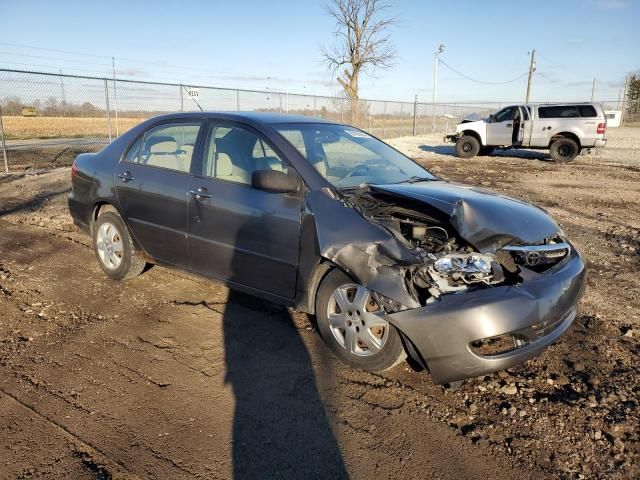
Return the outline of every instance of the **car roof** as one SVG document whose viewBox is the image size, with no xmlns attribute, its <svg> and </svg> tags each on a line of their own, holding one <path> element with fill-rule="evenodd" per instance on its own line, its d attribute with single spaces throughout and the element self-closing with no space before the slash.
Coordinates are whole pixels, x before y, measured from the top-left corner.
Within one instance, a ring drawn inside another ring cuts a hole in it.
<svg viewBox="0 0 640 480">
<path fill-rule="evenodd" d="M 164 119 L 168 120 L 177 119 L 209 119 L 234 120 L 252 123 L 267 124 L 300 123 L 322 123 L 331 124 L 340 123 L 327 120 L 317 117 L 270 112 L 250 111 L 203 111 L 201 112 L 178 112 L 155 117 L 155 119 Z"/>
</svg>

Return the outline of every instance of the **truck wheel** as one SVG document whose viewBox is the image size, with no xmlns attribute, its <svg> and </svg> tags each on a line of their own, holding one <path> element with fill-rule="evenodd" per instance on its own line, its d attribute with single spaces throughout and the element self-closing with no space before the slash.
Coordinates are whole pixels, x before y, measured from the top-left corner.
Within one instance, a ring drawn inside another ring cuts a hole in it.
<svg viewBox="0 0 640 480">
<path fill-rule="evenodd" d="M 495 149 L 495 147 L 481 147 L 478 154 L 480 156 L 488 156 L 492 154 Z"/>
<path fill-rule="evenodd" d="M 471 158 L 477 155 L 480 150 L 480 144 L 478 140 L 474 137 L 469 135 L 464 135 L 458 139 L 455 146 L 456 156 L 460 158 Z"/>
<path fill-rule="evenodd" d="M 326 275 L 319 288 L 316 297 L 316 316 L 319 332 L 324 342 L 336 355 L 342 361 L 356 368 L 372 372 L 380 372 L 391 368 L 407 357 L 398 331 L 384 319 L 384 310 L 376 303 L 368 289 L 354 282 L 340 270 L 334 269 Z"/>
<path fill-rule="evenodd" d="M 569 162 L 575 158 L 579 153 L 579 148 L 577 143 L 573 140 L 569 138 L 560 138 L 552 143 L 550 147 L 550 155 L 553 161 L 557 163 L 564 163 Z"/>
<path fill-rule="evenodd" d="M 119 215 L 115 212 L 109 211 L 100 214 L 93 228 L 93 238 L 94 250 L 100 266 L 106 275 L 115 280 L 122 280 L 132 278 L 139 275 L 144 270 L 146 263 L 136 252 L 127 228 Z"/>
</svg>

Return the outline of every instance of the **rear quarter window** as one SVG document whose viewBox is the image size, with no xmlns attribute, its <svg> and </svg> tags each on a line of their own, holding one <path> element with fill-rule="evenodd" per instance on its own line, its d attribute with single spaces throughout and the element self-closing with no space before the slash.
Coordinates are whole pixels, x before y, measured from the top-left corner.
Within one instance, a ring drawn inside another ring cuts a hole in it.
<svg viewBox="0 0 640 480">
<path fill-rule="evenodd" d="M 596 109 L 591 105 L 580 105 L 582 106 L 578 106 L 578 109 L 581 117 L 585 117 L 590 118 L 599 116 L 598 115 Z"/>
<path fill-rule="evenodd" d="M 539 118 L 574 118 L 580 116 L 577 106 L 550 106 L 548 107 L 539 107 L 538 111 L 539 115 Z"/>
</svg>

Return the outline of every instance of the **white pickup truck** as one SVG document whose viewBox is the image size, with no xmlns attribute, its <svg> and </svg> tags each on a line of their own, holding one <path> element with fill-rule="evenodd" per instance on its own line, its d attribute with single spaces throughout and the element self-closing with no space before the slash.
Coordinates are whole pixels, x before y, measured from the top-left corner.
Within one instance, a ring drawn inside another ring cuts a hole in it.
<svg viewBox="0 0 640 480">
<path fill-rule="evenodd" d="M 513 105 L 504 108 L 484 119 L 466 119 L 456 126 L 456 134 L 446 136 L 445 140 L 456 143 L 456 156 L 463 158 L 470 158 L 476 155 L 489 155 L 497 148 L 549 149 L 551 158 L 556 162 L 569 162 L 582 152 L 605 146 L 606 119 L 602 105 L 594 103 L 576 103 L 569 104 Z"/>
</svg>

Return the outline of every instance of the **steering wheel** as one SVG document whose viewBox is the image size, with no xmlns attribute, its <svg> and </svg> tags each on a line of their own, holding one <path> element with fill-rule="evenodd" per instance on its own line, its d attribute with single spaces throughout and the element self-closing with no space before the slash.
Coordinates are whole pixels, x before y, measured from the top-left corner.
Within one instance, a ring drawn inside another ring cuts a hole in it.
<svg viewBox="0 0 640 480">
<path fill-rule="evenodd" d="M 344 177 L 342 178 L 346 179 L 358 174 L 365 174 L 369 171 L 369 167 L 367 165 L 363 164 L 359 164 Z"/>
</svg>

